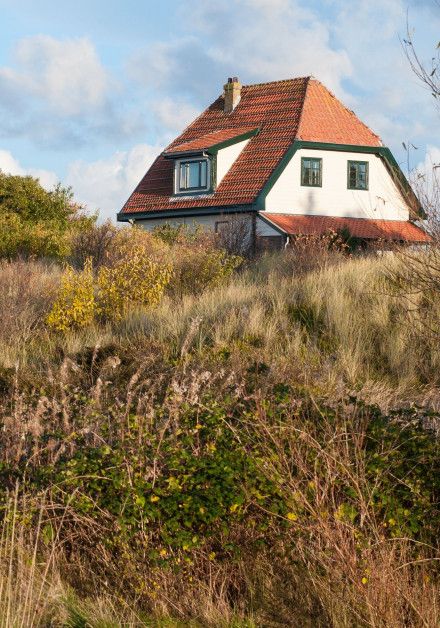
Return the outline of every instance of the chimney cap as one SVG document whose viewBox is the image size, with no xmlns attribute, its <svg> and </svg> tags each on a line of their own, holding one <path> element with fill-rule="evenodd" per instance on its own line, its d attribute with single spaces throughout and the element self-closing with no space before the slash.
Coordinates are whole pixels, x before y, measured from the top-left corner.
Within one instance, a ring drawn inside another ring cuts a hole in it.
<svg viewBox="0 0 440 628">
<path fill-rule="evenodd" d="M 227 82 L 227 83 L 232 84 L 230 83 L 235 83 L 239 82 L 238 79 L 238 77 L 234 76 L 236 77 L 228 77 Z"/>
</svg>

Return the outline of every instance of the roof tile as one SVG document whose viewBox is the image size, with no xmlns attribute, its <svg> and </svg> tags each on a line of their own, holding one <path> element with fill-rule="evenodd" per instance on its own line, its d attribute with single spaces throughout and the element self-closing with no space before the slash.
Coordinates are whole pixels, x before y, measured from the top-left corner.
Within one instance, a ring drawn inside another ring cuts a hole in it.
<svg viewBox="0 0 440 628">
<path fill-rule="evenodd" d="M 253 131 L 257 129 L 253 127 L 236 127 L 238 128 L 223 129 L 209 133 L 195 139 L 177 145 L 173 145 L 170 149 L 166 150 L 164 154 L 171 154 L 181 152 L 207 149 L 218 144 Z"/>
<path fill-rule="evenodd" d="M 281 229 L 289 235 L 321 235 L 329 231 L 339 231 L 346 228 L 353 237 L 368 239 L 377 239 L 421 243 L 431 242 L 431 237 L 417 225 L 409 221 L 403 221 L 333 217 L 277 214 L 263 212 L 259 213 Z"/>
</svg>

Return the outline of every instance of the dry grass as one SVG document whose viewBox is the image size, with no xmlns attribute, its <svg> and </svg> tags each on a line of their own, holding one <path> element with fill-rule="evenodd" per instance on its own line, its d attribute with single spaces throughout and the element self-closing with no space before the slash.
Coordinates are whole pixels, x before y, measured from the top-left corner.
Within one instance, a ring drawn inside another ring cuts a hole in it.
<svg viewBox="0 0 440 628">
<path fill-rule="evenodd" d="M 335 401 L 350 392 L 385 409 L 415 402 L 437 410 L 440 406 L 440 347 L 416 313 L 391 289 L 383 271 L 396 272 L 400 260 L 367 258 L 344 261 L 338 256 L 324 260 L 315 271 L 297 273 L 294 262 L 281 254 L 263 258 L 235 275 L 226 284 L 197 293 L 166 297 L 155 310 L 133 310 L 123 321 L 59 335 L 47 331 L 43 323 L 59 281 L 59 268 L 21 262 L 0 265 L 0 391 L 5 395 L 0 405 L 2 463 L 6 464 L 55 465 L 60 457 L 72 454 L 78 434 L 84 434 L 88 445 L 97 446 L 111 435 L 118 444 L 124 442 L 129 416 L 141 417 L 145 426 L 158 404 L 172 417 L 177 427 L 183 406 L 193 404 L 202 411 L 206 390 L 220 400 L 227 397 L 258 399 L 277 382 L 293 383 L 312 397 Z M 208 558 L 209 547 L 195 551 L 192 565 L 183 571 L 158 568 L 143 553 L 114 556 L 99 541 L 115 523 L 108 512 L 93 520 L 51 501 L 50 490 L 44 499 L 20 489 L 4 507 L 0 553 L 0 627 L 33 626 L 222 626 L 250 628 L 255 626 L 410 627 L 430 628 L 440 622 L 438 592 L 433 575 L 434 549 L 404 538 L 388 538 L 372 513 L 371 492 L 361 452 L 364 433 L 351 410 L 333 425 L 323 415 L 318 425 L 326 434 L 324 447 L 309 424 L 301 424 L 293 410 L 290 424 L 273 426 L 263 403 L 251 424 L 240 424 L 255 441 L 267 445 L 263 471 L 271 477 L 282 477 L 285 496 L 302 503 L 304 515 L 280 537 L 267 532 L 269 547 L 257 552 L 248 550 L 251 531 L 239 526 L 231 532 L 243 551 L 240 557 L 214 562 Z M 329 515 L 338 511 L 340 483 L 349 484 L 362 520 L 362 531 L 345 519 Z M 125 604 L 117 580 L 127 583 Z M 431 293 L 429 308 L 439 304 Z M 130 455 L 124 463 L 132 474 Z M 421 304 L 423 292 L 413 297 Z M 139 442 L 146 437 L 139 427 Z"/>
</svg>

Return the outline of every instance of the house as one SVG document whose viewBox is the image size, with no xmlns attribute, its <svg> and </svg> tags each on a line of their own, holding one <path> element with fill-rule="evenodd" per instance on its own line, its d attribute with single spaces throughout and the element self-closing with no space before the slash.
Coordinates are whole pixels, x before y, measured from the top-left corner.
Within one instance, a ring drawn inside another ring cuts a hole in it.
<svg viewBox="0 0 440 628">
<path fill-rule="evenodd" d="M 281 246 L 297 235 L 322 234 L 329 230 L 343 230 L 364 241 L 379 240 L 418 243 L 427 243 L 431 239 L 415 222 L 424 216 L 416 197 L 390 151 L 375 133 L 363 123 L 313 76 L 244 86 L 235 78 L 228 79 L 222 94 L 159 155 L 118 214 L 118 221 L 132 221 L 150 230 L 162 224 L 199 224 L 217 231 L 224 229 L 238 216 L 248 222 L 253 241 L 266 248 Z"/>
</svg>

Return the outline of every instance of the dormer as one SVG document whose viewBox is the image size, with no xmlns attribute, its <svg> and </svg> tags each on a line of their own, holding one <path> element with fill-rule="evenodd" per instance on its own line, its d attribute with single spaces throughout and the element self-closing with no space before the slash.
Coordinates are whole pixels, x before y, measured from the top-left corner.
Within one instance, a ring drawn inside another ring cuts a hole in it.
<svg viewBox="0 0 440 628">
<path fill-rule="evenodd" d="M 253 136 L 258 133 L 259 128 L 237 127 L 212 132 L 172 147 L 164 153 L 164 158 L 174 160 L 174 196 L 214 193 L 222 180 Z"/>
</svg>

